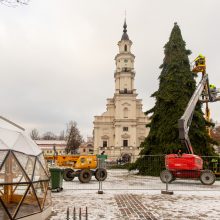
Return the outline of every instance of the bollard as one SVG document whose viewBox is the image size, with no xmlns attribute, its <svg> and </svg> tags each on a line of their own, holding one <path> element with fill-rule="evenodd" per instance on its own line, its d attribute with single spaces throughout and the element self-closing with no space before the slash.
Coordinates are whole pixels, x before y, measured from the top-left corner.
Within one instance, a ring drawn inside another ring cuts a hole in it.
<svg viewBox="0 0 220 220">
<path fill-rule="evenodd" d="M 102 181 L 99 181 L 99 187 L 98 194 L 103 194 L 102 185 Z"/>
<path fill-rule="evenodd" d="M 166 191 L 168 191 L 168 178 L 166 174 Z"/>
<path fill-rule="evenodd" d="M 67 209 L 67 220 L 70 220 L 69 215 L 69 206 Z"/>
<path fill-rule="evenodd" d="M 79 213 L 79 220 L 81 220 L 81 208 L 80 206 Z"/>
<path fill-rule="evenodd" d="M 73 220 L 76 220 L 76 210 L 74 206 L 73 215 Z"/>
<path fill-rule="evenodd" d="M 173 191 L 169 191 L 168 188 L 168 175 L 165 175 L 166 181 L 166 190 L 161 190 L 161 194 L 165 194 L 172 195 L 174 194 Z"/>
<path fill-rule="evenodd" d="M 87 205 L 86 208 L 86 220 L 88 220 L 88 214 Z"/>
<path fill-rule="evenodd" d="M 99 180 L 99 187 L 98 194 L 103 194 L 102 186 L 102 182 L 103 181 Z M 98 167 L 101 168 L 101 158 L 99 158 L 98 161 Z"/>
</svg>

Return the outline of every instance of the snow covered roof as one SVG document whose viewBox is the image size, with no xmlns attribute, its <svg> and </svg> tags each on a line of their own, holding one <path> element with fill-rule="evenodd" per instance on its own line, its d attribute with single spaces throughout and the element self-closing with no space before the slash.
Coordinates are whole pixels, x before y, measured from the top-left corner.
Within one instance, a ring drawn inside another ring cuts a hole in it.
<svg viewBox="0 0 220 220">
<path fill-rule="evenodd" d="M 64 140 L 35 140 L 35 143 L 38 145 L 65 145 L 68 143 Z"/>
<path fill-rule="evenodd" d="M 24 153 L 28 155 L 32 155 L 35 156 L 39 155 L 42 151 L 40 149 L 33 140 L 24 133 L 26 132 L 17 131 L 4 128 L 0 128 L 0 150 L 13 150 Z"/>
</svg>

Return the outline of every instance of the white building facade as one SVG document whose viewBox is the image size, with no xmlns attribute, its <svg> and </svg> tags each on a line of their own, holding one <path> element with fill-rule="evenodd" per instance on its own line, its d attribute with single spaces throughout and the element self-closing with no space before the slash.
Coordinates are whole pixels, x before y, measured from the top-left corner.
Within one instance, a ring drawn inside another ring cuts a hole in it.
<svg viewBox="0 0 220 220">
<path fill-rule="evenodd" d="M 122 38 L 118 43 L 119 51 L 115 58 L 116 68 L 114 76 L 115 80 L 115 92 L 113 98 L 107 99 L 107 111 L 100 116 L 95 116 L 94 125 L 94 153 L 98 154 L 104 151 L 109 156 L 108 157 L 116 160 L 120 159 L 131 162 L 135 161 L 140 151 L 140 145 L 148 134 L 150 129 L 145 127 L 148 122 L 149 124 L 149 120 L 142 110 L 142 100 L 137 98 L 137 94 L 134 85 L 135 74 L 134 67 L 134 62 L 135 56 L 131 52 L 132 41 L 129 38 L 127 32 L 127 26 L 125 21 L 123 28 L 124 27 Z"/>
</svg>

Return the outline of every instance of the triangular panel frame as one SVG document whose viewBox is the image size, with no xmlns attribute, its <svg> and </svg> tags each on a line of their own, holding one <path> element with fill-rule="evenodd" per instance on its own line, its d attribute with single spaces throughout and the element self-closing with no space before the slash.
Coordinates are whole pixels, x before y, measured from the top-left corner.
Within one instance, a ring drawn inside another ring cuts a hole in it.
<svg viewBox="0 0 220 220">
<path fill-rule="evenodd" d="M 47 181 L 40 181 L 42 182 L 37 182 L 33 183 L 33 187 L 35 191 L 36 196 L 38 199 L 41 209 L 43 210 L 44 205 L 47 193 L 49 189 L 49 182 Z M 44 190 L 45 192 L 43 197 L 44 198 L 39 198 L 38 194 L 37 194 L 35 186 L 37 184 L 43 184 Z M 40 201 L 42 199 L 41 203 Z"/>
<path fill-rule="evenodd" d="M 44 205 L 43 206 L 43 210 L 44 210 L 50 206 L 52 202 L 51 201 L 51 190 L 48 189 L 45 197 Z M 50 198 L 49 197 L 50 202 L 47 206 L 46 203 L 49 196 Z"/>
<path fill-rule="evenodd" d="M 30 186 L 27 182 L 26 186 L 27 184 L 27 188 L 26 188 L 24 193 L 22 197 L 14 208 L 13 210 L 12 208 L 11 212 L 3 200 L 0 198 L 1 201 L 0 202 L 1 202 L 3 206 L 7 211 L 6 211 L 8 215 L 9 215 L 11 219 L 15 219 L 13 218 L 15 217 L 20 206 L 27 192 L 30 187 Z M 23 184 L 17 184 L 18 185 L 22 185 L 23 187 Z M 14 185 L 15 185 L 15 184 L 11 184 Z"/>
<path fill-rule="evenodd" d="M 44 158 L 43 153 L 41 153 L 41 154 L 37 156 L 37 158 L 41 164 L 43 168 L 47 174 L 48 178 L 50 175 L 47 164 Z"/>
<path fill-rule="evenodd" d="M 10 151 L 9 149 L 3 160 L 2 159 L 2 163 L 0 165 L 0 171 L 5 162 L 7 158 L 10 153 Z M 6 151 L 7 151 L 7 150 L 6 149 Z M 0 150 L 0 152 L 1 152 L 1 151 Z"/>
<path fill-rule="evenodd" d="M 13 167 L 8 169 L 10 169 L 11 169 L 11 172 L 10 171 L 6 171 L 6 169 L 4 172 L 6 176 L 7 177 L 12 179 L 11 180 L 9 179 L 7 184 L 12 184 L 12 185 L 14 184 L 21 183 L 22 178 L 23 178 L 26 180 L 22 182 L 24 183 L 28 183 L 30 184 L 31 182 L 27 175 L 26 174 L 25 170 L 22 167 L 16 157 L 11 150 L 5 159 L 4 162 L 1 167 L 0 170 L 0 172 L 4 169 L 11 166 L 7 166 L 7 163 L 11 164 L 16 167 L 17 165 L 17 171 L 19 171 L 21 175 L 21 177 L 19 181 L 15 181 L 14 183 L 13 168 Z M 8 172 L 11 173 L 11 176 L 11 177 L 8 174 Z M 17 172 L 16 172 L 17 174 L 19 173 Z M 14 174 L 15 176 L 15 171 Z"/>
<path fill-rule="evenodd" d="M 3 208 L 4 214 L 5 212 L 10 220 L 12 219 L 12 218 L 11 214 L 8 212 L 7 205 L 6 207 L 4 203 L 1 198 L 0 196 L 0 204 Z M 1 217 L 1 216 L 0 215 L 0 217 Z"/>
<path fill-rule="evenodd" d="M 44 181 L 48 181 L 50 178 L 48 175 L 40 162 L 36 156 L 36 161 L 35 163 L 33 175 L 32 180 L 32 182 Z M 40 169 L 40 173 L 43 177 L 43 179 L 41 179 L 35 180 L 35 175 L 38 171 L 39 172 Z M 37 172 L 38 167 L 39 169 Z"/>
<path fill-rule="evenodd" d="M 13 152 L 20 165 L 21 165 L 26 174 L 29 178 L 30 182 L 32 179 L 32 178 L 34 171 L 36 157 L 27 155 L 19 152 L 13 151 L 15 152 Z M 31 162 L 33 166 L 33 167 L 30 174 L 28 173 L 27 172 L 28 167 L 30 164 Z M 23 160 L 20 159 L 19 156 L 24 157 L 21 159 L 25 159 L 25 157 L 27 158 L 25 164 L 23 164 Z"/>
<path fill-rule="evenodd" d="M 12 217 L 15 219 L 19 218 L 18 219 L 28 216 L 29 215 L 30 215 L 30 214 L 24 214 L 22 216 L 18 216 L 19 212 L 21 209 L 21 208 L 24 204 L 25 199 L 27 199 L 27 196 L 29 193 L 30 195 L 32 190 L 32 193 L 33 198 L 37 203 L 39 210 L 34 212 L 31 212 L 31 216 L 33 214 L 41 212 L 42 210 L 40 206 L 39 202 L 34 189 L 32 184 L 31 184 L 26 191 L 24 197 L 23 197 L 21 202 L 19 203 L 19 207 L 18 207 L 14 216 Z"/>
</svg>

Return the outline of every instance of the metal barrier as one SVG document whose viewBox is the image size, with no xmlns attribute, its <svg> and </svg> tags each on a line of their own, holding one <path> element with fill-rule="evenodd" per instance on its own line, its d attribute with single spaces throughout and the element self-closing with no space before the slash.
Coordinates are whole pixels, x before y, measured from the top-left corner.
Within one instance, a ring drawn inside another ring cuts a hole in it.
<svg viewBox="0 0 220 220">
<path fill-rule="evenodd" d="M 113 190 L 117 191 L 124 190 L 165 190 L 167 186 L 170 191 L 220 191 L 220 183 L 219 179 L 220 175 L 220 157 L 208 157 L 206 156 L 202 157 L 204 166 L 204 169 L 211 169 L 216 176 L 216 182 L 212 185 L 206 185 L 202 184 L 198 178 L 196 179 L 191 178 L 185 179 L 176 178 L 176 179 L 170 182 L 166 183 L 161 182 L 160 176 L 160 172 L 165 169 L 165 155 L 149 155 L 145 156 L 142 156 L 141 165 L 144 169 L 143 168 L 144 172 L 140 173 L 138 169 L 127 170 L 134 165 L 126 161 L 121 160 L 117 157 L 112 157 L 105 160 L 99 159 L 98 168 L 106 168 L 107 172 L 107 176 L 106 180 L 102 181 L 97 181 L 94 176 L 89 183 L 80 183 L 76 177 L 73 181 L 68 182 L 64 181 L 63 186 L 64 190 L 85 190 L 90 191 L 94 190 L 100 194 L 104 193 L 107 190 Z"/>
</svg>

